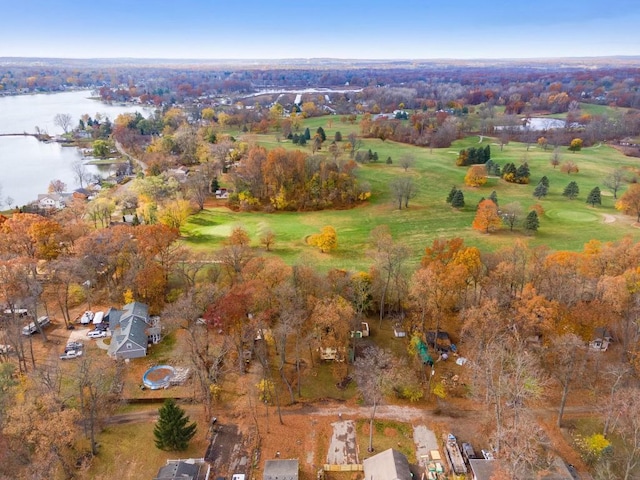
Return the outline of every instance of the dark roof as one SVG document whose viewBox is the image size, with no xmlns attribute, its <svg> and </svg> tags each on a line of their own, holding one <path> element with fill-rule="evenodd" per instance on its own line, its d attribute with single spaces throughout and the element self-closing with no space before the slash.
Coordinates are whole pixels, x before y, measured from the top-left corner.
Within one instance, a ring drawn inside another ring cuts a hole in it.
<svg viewBox="0 0 640 480">
<path fill-rule="evenodd" d="M 182 460 L 177 462 L 168 462 L 167 465 L 161 468 L 154 480 L 193 480 L 197 479 L 200 467 L 196 464 L 183 462 Z"/>
<path fill-rule="evenodd" d="M 281 460 L 278 459 L 274 460 L 266 460 L 263 475 L 263 480 L 298 480 L 298 469 L 299 467 L 297 459 L 285 459 Z"/>
<path fill-rule="evenodd" d="M 388 449 L 363 461 L 365 480 L 411 480 L 412 478 L 407 458 L 401 453 L 393 449 Z"/>
</svg>

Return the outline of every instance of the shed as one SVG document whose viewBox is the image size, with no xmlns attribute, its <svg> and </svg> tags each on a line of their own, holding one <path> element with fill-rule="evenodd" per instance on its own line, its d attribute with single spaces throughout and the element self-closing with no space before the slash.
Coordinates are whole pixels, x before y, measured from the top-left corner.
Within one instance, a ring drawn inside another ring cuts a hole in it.
<svg viewBox="0 0 640 480">
<path fill-rule="evenodd" d="M 411 480 L 412 476 L 407 458 L 401 453 L 394 449 L 388 449 L 363 461 L 364 476 L 365 480 Z"/>
<path fill-rule="evenodd" d="M 297 459 L 276 459 L 272 460 L 266 460 L 263 475 L 263 480 L 298 480 L 299 464 Z"/>
</svg>

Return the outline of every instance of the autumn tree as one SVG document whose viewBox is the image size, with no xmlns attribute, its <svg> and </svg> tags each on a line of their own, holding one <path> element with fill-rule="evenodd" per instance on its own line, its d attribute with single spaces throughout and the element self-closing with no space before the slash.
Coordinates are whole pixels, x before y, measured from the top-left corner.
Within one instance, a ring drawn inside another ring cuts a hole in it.
<svg viewBox="0 0 640 480">
<path fill-rule="evenodd" d="M 569 147 L 568 146 L 569 151 L 576 152 L 581 150 L 583 145 L 583 140 L 579 138 L 575 138 L 571 140 Z"/>
<path fill-rule="evenodd" d="M 399 158 L 398 165 L 402 168 L 403 168 L 405 172 L 415 164 L 415 158 L 412 156 L 408 155 L 404 155 Z"/>
<path fill-rule="evenodd" d="M 49 193 L 61 193 L 65 192 L 67 188 L 66 184 L 62 181 L 58 179 L 54 179 L 49 183 L 48 190 Z"/>
<path fill-rule="evenodd" d="M 390 184 L 390 189 L 393 197 L 398 204 L 398 208 L 401 210 L 403 206 L 408 209 L 409 200 L 417 195 L 417 189 L 412 178 L 408 176 L 398 177 L 393 179 Z"/>
<path fill-rule="evenodd" d="M 241 278 L 241 273 L 243 268 L 249 261 L 254 256 L 250 246 L 250 240 L 247 231 L 241 227 L 235 227 L 229 237 L 224 243 L 224 247 L 217 252 L 216 257 L 226 269 L 228 274 L 232 281 Z"/>
<path fill-rule="evenodd" d="M 310 245 L 317 246 L 323 253 L 327 253 L 337 248 L 338 244 L 337 239 L 337 234 L 334 227 L 329 225 L 322 228 L 321 233 L 317 234 L 310 235 L 307 240 L 307 243 Z"/>
<path fill-rule="evenodd" d="M 476 215 L 472 224 L 472 227 L 477 230 L 486 233 L 492 233 L 500 227 L 501 221 L 496 204 L 490 200 L 485 200 L 479 203 Z"/>
<path fill-rule="evenodd" d="M 474 165 L 469 168 L 465 177 L 465 184 L 472 187 L 479 187 L 483 185 L 487 182 L 487 173 L 486 169 L 484 165 Z"/>
<path fill-rule="evenodd" d="M 597 204 L 597 205 L 601 205 L 601 193 L 600 188 L 596 186 L 589 193 L 585 202 L 593 207 Z"/>
<path fill-rule="evenodd" d="M 197 426 L 195 422 L 189 424 L 189 417 L 185 415 L 185 411 L 177 405 L 173 399 L 167 399 L 159 410 L 159 418 L 153 430 L 156 447 L 162 450 L 179 451 L 183 451 L 187 449 L 190 441 L 197 431 Z"/>
<path fill-rule="evenodd" d="M 550 162 L 554 169 L 559 165 L 560 165 L 561 156 L 560 152 L 558 148 L 554 148 L 554 149 L 551 155 Z"/>
<path fill-rule="evenodd" d="M 577 165 L 574 161 L 570 160 L 567 161 L 562 163 L 560 170 L 564 173 L 566 173 L 570 175 L 572 173 L 578 173 L 579 169 Z"/>
<path fill-rule="evenodd" d="M 275 241 L 276 236 L 275 234 L 272 230 L 268 229 L 261 234 L 260 239 L 260 243 L 264 246 L 266 251 L 270 251 Z"/>
<path fill-rule="evenodd" d="M 635 216 L 637 222 L 640 222 L 640 184 L 634 184 L 629 184 L 629 187 L 616 203 L 616 208 L 626 214 Z"/>
<path fill-rule="evenodd" d="M 579 187 L 575 181 L 571 181 L 565 188 L 562 194 L 564 196 L 570 199 L 571 200 L 575 199 L 578 196 L 579 192 Z"/>
</svg>

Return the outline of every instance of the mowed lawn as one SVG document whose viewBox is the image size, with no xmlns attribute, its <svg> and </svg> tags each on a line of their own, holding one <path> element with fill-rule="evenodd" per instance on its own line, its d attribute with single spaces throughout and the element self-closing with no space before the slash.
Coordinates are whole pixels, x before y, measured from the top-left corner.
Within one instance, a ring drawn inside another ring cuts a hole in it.
<svg viewBox="0 0 640 480">
<path fill-rule="evenodd" d="M 247 229 L 257 249 L 261 234 L 269 229 L 277 235 L 272 254 L 280 256 L 288 263 L 304 263 L 317 265 L 320 269 L 341 268 L 352 270 L 366 270 L 371 264 L 369 234 L 377 225 L 388 225 L 395 239 L 408 245 L 412 251 L 411 262 L 417 264 L 425 248 L 436 238 L 462 237 L 466 244 L 477 246 L 485 251 L 495 251 L 520 239 L 532 246 L 545 245 L 553 249 L 580 251 L 588 240 L 614 241 L 628 235 L 640 240 L 640 231 L 634 224 L 635 219 L 620 214 L 614 207 L 614 199 L 602 183 L 603 178 L 616 168 L 624 168 L 630 179 L 638 174 L 637 160 L 623 155 L 608 146 L 597 146 L 573 153 L 562 147 L 561 162 L 573 160 L 580 169 L 579 173 L 568 175 L 550 164 L 552 152 L 532 145 L 528 151 L 524 144 L 510 142 L 501 150 L 495 139 L 475 136 L 458 141 L 450 148 L 433 150 L 374 139 L 363 140 L 363 149 L 378 152 L 379 162 L 359 166 L 357 173 L 360 180 L 368 182 L 373 190 L 370 201 L 353 209 L 336 211 L 263 213 L 259 212 L 234 212 L 224 207 L 208 209 L 190 218 L 182 231 L 185 243 L 197 250 L 218 248 L 236 225 Z M 545 212 L 540 219 L 540 229 L 536 235 L 528 236 L 518 227 L 512 232 L 505 226 L 498 232 L 487 235 L 471 229 L 477 204 L 482 197 L 488 197 L 494 189 L 497 193 L 500 206 L 518 201 L 526 214 L 534 204 L 539 203 Z M 502 166 L 509 161 L 517 166 L 525 159 L 530 166 L 531 180 L 529 185 L 509 184 L 498 178 L 490 178 L 487 184 L 477 189 L 463 185 L 467 167 L 456 167 L 455 161 L 460 148 L 483 147 L 491 144 L 491 158 Z M 409 208 L 399 209 L 389 190 L 389 184 L 395 176 L 410 175 L 418 188 L 417 195 L 409 203 Z M 338 249 L 324 255 L 305 243 L 306 236 L 319 232 L 324 225 L 332 225 L 338 233 Z M 460 210 L 453 209 L 445 200 L 453 184 L 464 191 L 466 206 Z M 538 201 L 531 194 L 543 174 L 551 180 L 548 198 Z M 585 203 L 589 190 L 598 185 L 602 191 L 602 206 L 592 207 Z M 271 148 L 278 145 L 288 148 L 299 148 L 288 141 L 276 142 L 273 135 L 258 136 L 259 142 Z M 569 181 L 576 181 L 581 189 L 578 198 L 571 201 L 561 195 Z M 352 128 L 335 119 L 330 128 L 324 119 L 323 126 L 329 140 L 337 130 L 348 131 Z M 416 163 L 405 172 L 397 162 L 406 155 L 413 157 Z M 387 157 L 392 157 L 392 165 L 385 164 Z"/>
</svg>

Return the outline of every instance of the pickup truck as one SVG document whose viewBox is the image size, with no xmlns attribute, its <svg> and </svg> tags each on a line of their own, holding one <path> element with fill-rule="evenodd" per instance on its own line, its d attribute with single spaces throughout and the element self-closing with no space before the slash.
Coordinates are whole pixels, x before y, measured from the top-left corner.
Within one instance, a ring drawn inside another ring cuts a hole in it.
<svg viewBox="0 0 640 480">
<path fill-rule="evenodd" d="M 62 355 L 60 355 L 60 360 L 73 359 L 82 356 L 83 352 L 82 350 L 71 350 L 66 352 Z"/>
</svg>

